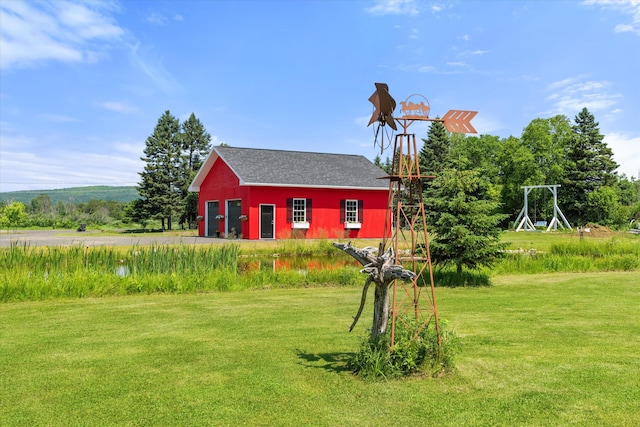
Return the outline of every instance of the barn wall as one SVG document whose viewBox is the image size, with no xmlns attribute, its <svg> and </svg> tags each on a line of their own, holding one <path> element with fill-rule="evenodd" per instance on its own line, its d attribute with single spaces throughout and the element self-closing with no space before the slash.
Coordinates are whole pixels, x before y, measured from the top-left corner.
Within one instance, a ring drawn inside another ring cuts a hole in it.
<svg viewBox="0 0 640 427">
<path fill-rule="evenodd" d="M 350 190 L 282 187 L 253 187 L 250 192 L 251 201 L 249 209 L 249 239 L 259 239 L 259 204 L 272 204 L 276 205 L 275 218 L 275 231 L 277 239 L 296 237 L 317 238 L 340 238 L 344 237 L 377 238 L 382 236 L 387 204 L 387 190 Z M 299 198 L 312 199 L 312 219 L 307 230 L 292 230 L 292 224 L 287 222 L 287 198 Z M 340 222 L 340 201 L 346 199 L 362 200 L 364 206 L 361 230 L 345 230 L 344 224 Z"/>
<path fill-rule="evenodd" d="M 198 226 L 198 232 L 199 236 L 205 236 L 206 218 L 206 203 L 209 201 L 219 201 L 219 213 L 225 216 L 226 212 L 225 200 L 234 199 L 242 199 L 243 203 L 242 210 L 242 214 L 247 214 L 248 210 L 248 187 L 239 187 L 239 179 L 219 157 L 215 162 L 210 171 L 200 186 L 198 209 L 199 215 L 205 217 L 204 221 L 199 221 Z M 242 223 L 242 228 L 241 233 L 246 237 L 248 232 L 248 221 Z M 224 232 L 225 226 L 225 220 L 219 222 L 221 232 Z"/>
<path fill-rule="evenodd" d="M 260 204 L 275 204 L 275 239 L 283 239 L 295 237 L 318 238 L 378 238 L 382 237 L 388 199 L 386 190 L 355 190 L 284 187 L 240 186 L 239 179 L 219 157 L 200 186 L 199 201 L 199 215 L 206 217 L 206 201 L 219 201 L 219 213 L 224 215 L 226 208 L 225 201 L 231 199 L 242 199 L 242 214 L 249 218 L 241 224 L 243 238 L 255 240 L 260 239 Z M 287 198 L 303 198 L 312 200 L 312 219 L 307 230 L 292 230 L 292 224 L 287 222 Z M 360 230 L 345 230 L 340 213 L 340 201 L 346 199 L 362 200 L 364 206 Z M 201 237 L 205 235 L 206 219 L 198 223 L 198 232 Z M 225 222 L 221 220 L 220 227 L 224 231 Z"/>
</svg>

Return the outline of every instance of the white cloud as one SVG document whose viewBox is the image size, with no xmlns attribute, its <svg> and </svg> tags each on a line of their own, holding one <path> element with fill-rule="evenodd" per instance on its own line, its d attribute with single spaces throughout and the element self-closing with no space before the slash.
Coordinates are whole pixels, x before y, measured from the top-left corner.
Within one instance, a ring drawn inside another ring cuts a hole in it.
<svg viewBox="0 0 640 427">
<path fill-rule="evenodd" d="M 143 170 L 143 162 L 139 159 L 141 152 L 136 155 L 125 155 L 114 153 L 105 154 L 82 152 L 75 150 L 53 150 L 49 152 L 44 150 L 30 151 L 24 151 L 24 147 L 20 150 L 6 150 L 4 144 L 0 153 L 1 164 L 0 171 L 0 191 L 15 191 L 20 190 L 61 188 L 88 185 L 135 185 L 139 180 L 138 172 Z"/>
<path fill-rule="evenodd" d="M 113 2 L 71 2 L 29 3 L 17 0 L 0 2 L 0 52 L 0 67 L 5 68 L 34 66 L 50 60 L 69 62 L 95 61 L 99 56 L 97 49 L 102 49 L 107 42 L 119 39 L 125 31 L 115 23 L 110 13 L 115 9 Z"/>
<path fill-rule="evenodd" d="M 67 123 L 74 122 L 78 121 L 78 119 L 74 117 L 58 114 L 53 114 L 47 113 L 49 114 L 39 114 L 38 117 L 44 120 L 57 123 Z"/>
<path fill-rule="evenodd" d="M 167 20 L 168 19 L 164 16 L 156 12 L 152 12 L 146 19 L 150 23 L 158 25 L 162 25 L 166 24 Z"/>
<path fill-rule="evenodd" d="M 614 160 L 620 165 L 617 171 L 620 174 L 625 174 L 629 177 L 633 176 L 639 179 L 640 167 L 640 136 L 632 136 L 627 134 L 614 132 L 605 135 L 604 140 L 614 153 Z"/>
<path fill-rule="evenodd" d="M 417 2 L 414 0 L 376 0 L 376 5 L 366 9 L 366 12 L 376 15 L 416 15 L 420 12 L 417 7 Z"/>
<path fill-rule="evenodd" d="M 468 67 L 470 66 L 466 63 L 458 61 L 459 62 L 447 62 L 446 64 L 453 67 Z"/>
<path fill-rule="evenodd" d="M 586 108 L 593 112 L 605 110 L 614 107 L 622 96 L 621 94 L 615 93 L 609 89 L 611 85 L 609 81 L 581 81 L 585 76 L 578 76 L 565 79 L 548 85 L 546 89 L 554 91 L 545 99 L 553 103 L 552 114 L 559 114 L 570 115 L 576 113 L 584 108 Z"/>
<path fill-rule="evenodd" d="M 132 106 L 125 102 L 115 101 L 107 101 L 99 104 L 100 107 L 113 111 L 123 113 L 133 113 L 138 111 L 138 109 Z"/>
<path fill-rule="evenodd" d="M 133 63 L 157 85 L 166 92 L 170 92 L 178 88 L 179 85 L 169 71 L 164 66 L 162 62 L 162 58 L 157 57 L 152 50 L 146 47 L 142 47 L 139 41 L 134 45 L 130 46 L 130 57 Z"/>
<path fill-rule="evenodd" d="M 625 15 L 631 15 L 631 22 L 619 23 L 614 28 L 614 32 L 618 33 L 621 32 L 631 32 L 640 36 L 640 0 L 586 0 L 581 4 L 591 6 L 595 5 L 605 9 L 615 10 Z"/>
<path fill-rule="evenodd" d="M 176 21 L 181 22 L 184 20 L 183 16 L 180 14 L 176 14 L 173 19 Z"/>
</svg>

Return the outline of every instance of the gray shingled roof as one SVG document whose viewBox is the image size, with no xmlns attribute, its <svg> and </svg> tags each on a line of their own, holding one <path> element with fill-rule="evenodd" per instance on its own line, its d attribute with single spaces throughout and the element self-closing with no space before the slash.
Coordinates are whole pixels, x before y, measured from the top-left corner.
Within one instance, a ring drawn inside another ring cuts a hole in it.
<svg viewBox="0 0 640 427">
<path fill-rule="evenodd" d="M 301 186 L 315 186 L 377 188 L 388 188 L 389 180 L 379 178 L 388 175 L 362 155 L 350 155 L 261 149 L 226 147 L 214 147 L 215 151 L 231 168 L 238 176 L 243 184 Z"/>
</svg>

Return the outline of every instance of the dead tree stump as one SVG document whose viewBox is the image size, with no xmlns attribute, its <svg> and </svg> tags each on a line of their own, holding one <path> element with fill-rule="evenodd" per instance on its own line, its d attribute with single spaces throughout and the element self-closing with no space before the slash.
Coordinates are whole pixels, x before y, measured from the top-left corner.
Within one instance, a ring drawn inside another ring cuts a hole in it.
<svg viewBox="0 0 640 427">
<path fill-rule="evenodd" d="M 368 288 L 371 283 L 375 283 L 374 306 L 374 310 L 373 321 L 371 331 L 371 338 L 373 339 L 386 332 L 390 315 L 389 298 L 389 292 L 390 286 L 395 279 L 407 280 L 411 280 L 415 278 L 417 274 L 409 270 L 405 269 L 400 265 L 394 264 L 395 259 L 393 250 L 390 246 L 382 255 L 378 254 L 378 249 L 373 247 L 357 248 L 353 247 L 350 242 L 345 244 L 333 242 L 334 246 L 344 251 L 356 259 L 364 268 L 360 271 L 369 274 L 363 288 L 359 309 L 349 330 L 352 331 L 358 321 L 364 307 Z"/>
</svg>

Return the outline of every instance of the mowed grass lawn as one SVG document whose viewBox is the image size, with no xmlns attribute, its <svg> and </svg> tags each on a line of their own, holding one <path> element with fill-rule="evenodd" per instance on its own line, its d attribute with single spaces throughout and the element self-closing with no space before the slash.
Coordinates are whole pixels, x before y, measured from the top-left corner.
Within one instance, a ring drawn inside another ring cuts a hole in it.
<svg viewBox="0 0 640 427">
<path fill-rule="evenodd" d="M 360 380 L 345 369 L 345 359 L 355 351 L 372 315 L 369 303 L 356 333 L 347 331 L 360 299 L 360 288 L 323 288 L 178 295 L 150 295 L 0 304 L 0 426 L 72 425 L 387 426 L 571 425 L 590 426 L 640 426 L 640 281 L 637 273 L 566 274 L 496 277 L 493 287 L 438 289 L 438 308 L 465 344 L 457 358 L 457 372 L 439 379 L 423 378 L 372 382 Z"/>
</svg>

